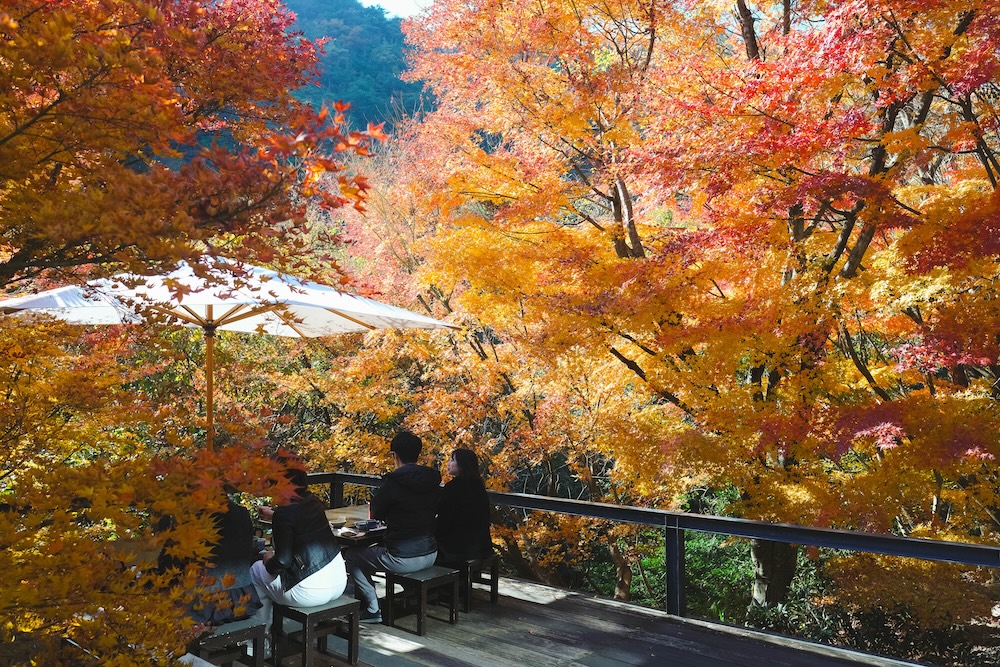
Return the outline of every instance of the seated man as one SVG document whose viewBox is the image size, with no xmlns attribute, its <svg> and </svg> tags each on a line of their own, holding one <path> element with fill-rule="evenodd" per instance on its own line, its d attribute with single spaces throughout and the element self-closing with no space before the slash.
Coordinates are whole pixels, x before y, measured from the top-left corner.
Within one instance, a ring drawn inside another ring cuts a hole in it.
<svg viewBox="0 0 1000 667">
<path fill-rule="evenodd" d="M 361 622 L 382 623 L 382 617 L 372 576 L 377 570 L 404 574 L 421 570 L 434 564 L 437 554 L 437 545 L 434 537 L 435 521 L 441 478 L 438 470 L 416 464 L 422 447 L 421 438 L 407 431 L 402 431 L 393 438 L 390 445 L 395 469 L 383 477 L 383 484 L 375 493 L 371 502 L 371 518 L 384 521 L 387 527 L 382 544 L 347 549 L 344 553 L 347 568 L 362 603 Z"/>
</svg>

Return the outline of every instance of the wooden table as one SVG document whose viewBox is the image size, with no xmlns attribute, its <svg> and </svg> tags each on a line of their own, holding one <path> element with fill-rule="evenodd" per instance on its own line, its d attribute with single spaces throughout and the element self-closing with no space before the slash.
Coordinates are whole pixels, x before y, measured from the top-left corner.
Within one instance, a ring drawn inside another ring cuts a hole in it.
<svg viewBox="0 0 1000 667">
<path fill-rule="evenodd" d="M 342 546 L 352 546 L 373 544 L 380 540 L 385 531 L 384 527 L 368 531 L 360 531 L 354 528 L 355 523 L 369 520 L 370 514 L 369 504 L 334 508 L 325 510 L 326 517 L 335 536 Z M 257 519 L 258 526 L 265 534 L 270 528 L 272 522 L 262 519 Z M 341 525 L 334 529 L 335 524 Z"/>
<path fill-rule="evenodd" d="M 385 532 L 384 526 L 373 530 L 361 531 L 353 527 L 356 522 L 369 520 L 370 514 L 370 505 L 364 505 L 348 506 L 326 510 L 326 515 L 332 526 L 343 522 L 343 527 L 333 528 L 333 532 L 339 543 L 343 546 L 369 545 L 380 541 Z"/>
<path fill-rule="evenodd" d="M 123 563 L 132 564 L 143 562 L 156 564 L 162 547 L 154 538 L 150 537 L 142 538 L 122 538 L 107 542 L 114 554 L 118 556 Z"/>
<path fill-rule="evenodd" d="M 367 504 L 327 509 L 325 513 L 328 521 L 332 523 L 339 523 L 343 522 L 345 526 L 352 526 L 355 522 L 368 520 L 370 517 L 370 506 Z"/>
</svg>

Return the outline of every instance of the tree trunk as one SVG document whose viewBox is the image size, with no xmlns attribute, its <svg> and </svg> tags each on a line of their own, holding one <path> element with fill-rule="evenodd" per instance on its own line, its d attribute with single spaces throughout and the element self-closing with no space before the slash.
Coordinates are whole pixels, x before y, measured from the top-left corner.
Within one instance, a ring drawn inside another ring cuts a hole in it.
<svg viewBox="0 0 1000 667">
<path fill-rule="evenodd" d="M 616 574 L 616 582 L 614 594 L 614 599 L 618 600 L 627 601 L 631 600 L 631 583 L 633 576 L 633 572 L 627 560 L 622 554 L 615 540 L 610 539 L 608 545 L 612 559 L 615 564 Z"/>
<path fill-rule="evenodd" d="M 551 573 L 540 568 L 535 561 L 524 554 L 515 536 L 509 535 L 503 535 L 504 547 L 502 557 L 505 564 L 514 568 L 516 575 L 523 578 L 559 587 L 563 583 Z"/>
<path fill-rule="evenodd" d="M 610 185 L 613 214 L 616 224 L 612 232 L 615 251 L 617 256 L 621 258 L 645 258 L 645 251 L 635 223 L 631 196 L 622 178 L 616 178 Z"/>
<path fill-rule="evenodd" d="M 751 554 L 754 571 L 754 579 L 752 604 L 768 608 L 774 607 L 786 599 L 790 585 L 796 570 L 798 547 L 790 544 L 756 539 L 751 542 Z"/>
<path fill-rule="evenodd" d="M 753 18 L 752 13 L 744 0 L 737 0 L 737 17 L 739 21 L 741 29 L 741 33 L 745 43 L 746 53 L 749 60 L 760 60 L 760 53 L 755 31 L 754 26 L 755 19 Z"/>
</svg>

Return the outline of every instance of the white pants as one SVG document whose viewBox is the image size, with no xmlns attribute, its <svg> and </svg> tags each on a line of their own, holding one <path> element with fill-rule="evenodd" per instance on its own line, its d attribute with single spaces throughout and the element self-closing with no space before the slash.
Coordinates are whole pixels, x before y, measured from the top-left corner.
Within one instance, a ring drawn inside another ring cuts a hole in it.
<svg viewBox="0 0 1000 667">
<path fill-rule="evenodd" d="M 289 606 L 306 607 L 324 604 L 343 595 L 347 580 L 345 565 L 342 555 L 338 554 L 335 559 L 318 571 L 310 575 L 286 592 L 282 590 L 280 575 L 272 575 L 267 571 L 263 561 L 256 561 L 251 568 L 251 580 L 263 605 L 254 616 L 265 625 L 265 632 L 269 634 L 272 621 L 272 609 L 274 601 Z"/>
</svg>

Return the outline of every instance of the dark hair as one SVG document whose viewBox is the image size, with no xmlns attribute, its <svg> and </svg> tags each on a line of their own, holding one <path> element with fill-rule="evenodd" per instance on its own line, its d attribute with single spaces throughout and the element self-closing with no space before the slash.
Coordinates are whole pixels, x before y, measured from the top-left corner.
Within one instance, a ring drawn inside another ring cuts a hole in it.
<svg viewBox="0 0 1000 667">
<path fill-rule="evenodd" d="M 411 432 L 407 431 L 401 431 L 393 437 L 390 446 L 390 451 L 395 452 L 403 463 L 415 463 L 419 457 L 422 447 L 422 442 L 420 438 Z"/>
<path fill-rule="evenodd" d="M 297 455 L 286 452 L 279 452 L 275 458 L 277 462 L 284 467 L 284 475 L 292 483 L 301 498 L 308 490 L 308 474 L 303 460 Z"/>
<path fill-rule="evenodd" d="M 459 470 L 459 476 L 471 480 L 476 480 L 482 483 L 482 479 L 479 467 L 478 457 L 475 452 L 464 448 L 458 448 L 453 451 L 451 457 L 455 462 Z"/>
<path fill-rule="evenodd" d="M 304 494 L 308 489 L 308 475 L 307 471 L 301 468 L 293 467 L 288 467 L 285 471 L 285 476 L 289 479 L 300 495 Z"/>
</svg>

